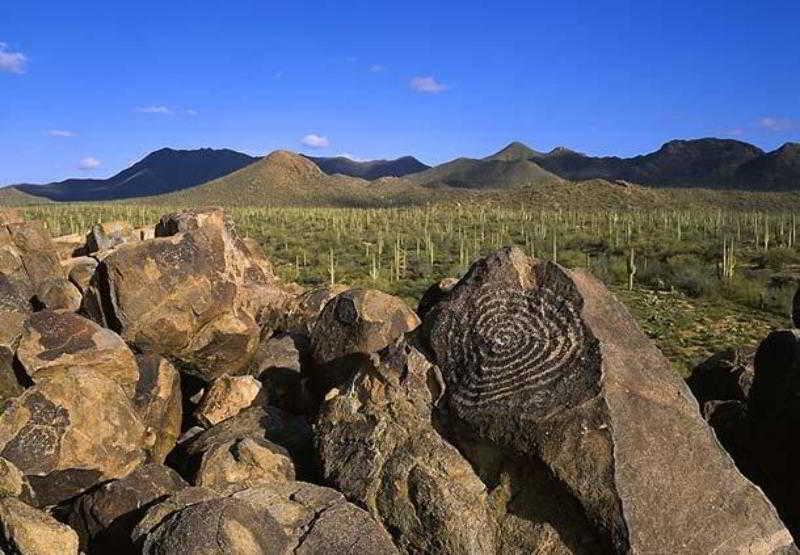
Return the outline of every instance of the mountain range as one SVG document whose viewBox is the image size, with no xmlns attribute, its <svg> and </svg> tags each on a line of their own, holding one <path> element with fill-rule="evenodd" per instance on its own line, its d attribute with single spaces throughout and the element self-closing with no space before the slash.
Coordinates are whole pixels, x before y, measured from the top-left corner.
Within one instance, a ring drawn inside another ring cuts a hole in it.
<svg viewBox="0 0 800 555">
<path fill-rule="evenodd" d="M 460 158 L 431 167 L 410 156 L 389 160 L 357 161 L 344 157 L 311 157 L 280 151 L 261 158 L 226 149 L 175 150 L 166 148 L 153 152 L 123 171 L 107 179 L 72 179 L 43 185 L 21 184 L 0 189 L 0 198 L 35 198 L 57 201 L 92 201 L 170 195 L 201 194 L 211 188 L 224 188 L 226 193 L 244 195 L 256 193 L 261 197 L 270 192 L 277 200 L 289 192 L 296 195 L 306 189 L 309 195 L 327 197 L 333 194 L 356 198 L 380 196 L 381 192 L 407 192 L 415 196 L 439 189 L 472 191 L 516 189 L 542 183 L 552 184 L 590 180 L 623 181 L 651 187 L 727 189 L 759 191 L 800 191 L 800 143 L 788 143 L 770 153 L 745 142 L 726 139 L 671 140 L 654 152 L 629 158 L 588 156 L 563 147 L 541 153 L 517 141 L 484 159 Z M 238 193 L 227 190 L 239 186 Z"/>
</svg>

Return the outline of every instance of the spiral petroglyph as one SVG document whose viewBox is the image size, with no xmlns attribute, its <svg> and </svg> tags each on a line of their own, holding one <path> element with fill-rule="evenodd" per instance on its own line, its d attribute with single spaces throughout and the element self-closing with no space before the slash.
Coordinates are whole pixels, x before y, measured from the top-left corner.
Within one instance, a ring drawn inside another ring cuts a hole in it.
<svg viewBox="0 0 800 555">
<path fill-rule="evenodd" d="M 456 310 L 449 311 L 443 323 L 449 348 L 443 369 L 454 387 L 450 392 L 452 401 L 459 405 L 476 407 L 499 401 L 524 391 L 536 405 L 546 404 L 546 397 L 550 396 L 556 382 L 564 378 L 585 354 L 585 331 L 577 309 L 570 300 L 558 296 L 544 286 L 529 291 L 521 288 L 498 287 L 488 284 L 480 287 Z"/>
</svg>

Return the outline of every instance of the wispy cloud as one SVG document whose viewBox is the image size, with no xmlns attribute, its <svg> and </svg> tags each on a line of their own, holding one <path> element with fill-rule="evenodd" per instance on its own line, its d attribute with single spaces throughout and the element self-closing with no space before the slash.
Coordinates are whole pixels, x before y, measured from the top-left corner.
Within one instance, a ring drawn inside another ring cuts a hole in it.
<svg viewBox="0 0 800 555">
<path fill-rule="evenodd" d="M 410 84 L 411 89 L 419 93 L 432 94 L 437 94 L 445 91 L 449 88 L 447 86 L 439 82 L 432 76 L 418 76 L 411 79 Z"/>
<path fill-rule="evenodd" d="M 135 110 L 140 113 L 152 114 L 173 115 L 174 111 L 166 106 L 160 105 L 152 105 L 150 106 L 139 107 Z"/>
<path fill-rule="evenodd" d="M 77 136 L 77 133 L 67 130 L 56 129 L 52 129 L 48 131 L 47 130 L 47 134 L 52 137 L 73 137 Z"/>
<path fill-rule="evenodd" d="M 342 157 L 357 162 L 362 162 L 366 161 L 365 159 L 357 157 L 352 154 L 347 152 L 343 152 L 336 155 L 338 157 Z"/>
<path fill-rule="evenodd" d="M 328 138 L 317 134 L 312 133 L 306 135 L 301 139 L 301 143 L 305 146 L 313 148 L 325 148 L 330 146 L 330 142 Z"/>
<path fill-rule="evenodd" d="M 385 71 L 386 67 L 380 64 L 374 64 L 370 66 L 369 70 L 373 73 L 377 73 Z"/>
<path fill-rule="evenodd" d="M 780 132 L 792 130 L 797 127 L 797 122 L 787 118 L 775 117 L 761 117 L 757 123 L 760 128 L 773 132 Z"/>
<path fill-rule="evenodd" d="M 3 71 L 17 74 L 21 74 L 25 72 L 28 60 L 28 59 L 23 53 L 12 51 L 6 43 L 0 42 L 0 71 Z"/>
<path fill-rule="evenodd" d="M 191 109 L 185 110 L 184 114 L 191 116 L 196 116 L 200 113 L 198 111 Z"/>
<path fill-rule="evenodd" d="M 78 167 L 80 170 L 89 171 L 93 170 L 97 168 L 101 165 L 101 161 L 96 158 L 92 157 L 85 157 L 79 161 Z"/>
</svg>

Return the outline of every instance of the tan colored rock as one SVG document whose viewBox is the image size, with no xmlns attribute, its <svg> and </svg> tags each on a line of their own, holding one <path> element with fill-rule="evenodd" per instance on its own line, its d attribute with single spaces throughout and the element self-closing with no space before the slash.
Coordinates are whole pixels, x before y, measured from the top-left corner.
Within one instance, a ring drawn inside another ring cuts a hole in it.
<svg viewBox="0 0 800 555">
<path fill-rule="evenodd" d="M 54 237 L 52 240 L 55 246 L 59 257 L 62 261 L 87 254 L 84 235 L 76 233 L 57 237 Z"/>
<path fill-rule="evenodd" d="M 83 256 L 81 257 L 71 258 L 62 262 L 62 266 L 69 280 L 77 287 L 81 294 L 85 292 L 89 286 L 95 271 L 98 265 L 97 259 L 89 256 Z"/>
<path fill-rule="evenodd" d="M 316 323 L 311 335 L 313 355 L 316 363 L 325 364 L 348 355 L 375 353 L 389 345 L 400 337 L 416 328 L 421 322 L 414 312 L 400 299 L 377 290 L 353 289 L 337 295 L 326 304 Z"/>
<path fill-rule="evenodd" d="M 122 221 L 113 221 L 95 224 L 86 237 L 86 249 L 87 253 L 93 253 L 110 249 L 129 241 L 135 238 L 132 227 L 128 222 Z"/>
<path fill-rule="evenodd" d="M 220 491 L 232 484 L 236 484 L 243 488 L 265 482 L 282 481 L 293 481 L 295 477 L 294 466 L 286 450 L 272 443 L 262 439 L 247 437 L 217 444 L 203 453 L 199 467 L 193 479 L 194 485 Z"/>
<path fill-rule="evenodd" d="M 36 509 L 13 497 L 0 498 L 0 543 L 5 553 L 18 553 L 22 555 L 66 555 L 78 553 L 78 536 L 70 527 L 60 523 L 42 511 Z"/>
<path fill-rule="evenodd" d="M 428 384 L 435 370 L 422 354 L 401 340 L 373 357 L 372 365 L 357 373 L 351 390 L 330 397 L 323 405 L 315 430 L 325 479 L 353 501 L 364 507 L 392 533 L 396 544 L 404 553 L 449 553 L 496 554 L 494 516 L 488 502 L 486 488 L 469 464 L 453 446 L 443 439 L 431 423 L 433 400 Z"/>
<path fill-rule="evenodd" d="M 75 285 L 63 277 L 53 277 L 47 279 L 41 283 L 36 292 L 34 302 L 40 307 L 48 310 L 59 311 L 77 312 L 80 308 L 82 301 L 82 297 L 80 292 Z"/>
<path fill-rule="evenodd" d="M 233 494 L 233 498 L 247 503 L 277 521 L 289 538 L 287 552 L 308 555 L 322 553 L 333 555 L 348 555 L 353 553 L 376 554 L 393 554 L 398 553 L 390 535 L 365 511 L 346 501 L 342 494 L 332 489 L 302 482 L 283 481 L 267 484 L 243 490 Z"/>
<path fill-rule="evenodd" d="M 309 403 L 304 385 L 305 378 L 302 371 L 303 364 L 301 350 L 307 351 L 307 338 L 296 334 L 280 334 L 262 341 L 257 350 L 249 371 L 254 376 L 261 382 L 262 388 L 258 398 L 260 402 L 276 406 L 288 411 L 297 413 L 312 412 L 306 409 Z"/>
<path fill-rule="evenodd" d="M 290 301 L 287 309 L 276 327 L 285 332 L 296 333 L 310 335 L 316 320 L 329 300 L 350 289 L 341 283 L 308 290 L 298 295 Z"/>
<path fill-rule="evenodd" d="M 46 310 L 32 314 L 27 321 L 16 353 L 19 362 L 26 373 L 35 383 L 48 376 L 77 368 L 91 369 L 116 381 L 131 397 L 139 377 L 138 368 L 133 354 L 123 340 L 116 334 L 79 315 L 70 313 L 61 313 Z"/>
<path fill-rule="evenodd" d="M 225 373 L 235 375 L 247 367 L 257 347 L 260 334 L 258 322 L 283 309 L 289 297 L 275 276 L 268 276 L 249 256 L 240 239 L 219 209 L 198 209 L 192 211 L 164 216 L 157 227 L 155 239 L 119 245 L 103 259 L 95 275 L 89 296 L 101 310 L 87 309 L 94 319 L 107 323 L 140 351 L 155 352 L 181 362 L 182 369 L 208 381 Z M 110 295 L 100 295 L 98 291 L 108 291 Z"/>
<path fill-rule="evenodd" d="M 133 408 L 141 421 L 154 438 L 154 444 L 149 449 L 149 460 L 163 464 L 167 455 L 175 446 L 181 432 L 182 418 L 182 397 L 180 375 L 171 363 L 159 355 L 151 354 L 136 355 L 139 373 L 139 379 L 136 385 L 133 400 Z"/>
<path fill-rule="evenodd" d="M 127 475 L 145 460 L 145 447 L 149 447 L 144 427 L 137 417 L 127 396 L 117 383 L 95 371 L 79 368 L 72 368 L 41 380 L 11 401 L 0 419 L 0 455 L 13 463 L 27 477 L 36 494 L 37 503 L 43 506 L 54 504 L 74 496 L 102 481 Z"/>
<path fill-rule="evenodd" d="M 47 279 L 51 277 L 63 277 L 56 248 L 41 221 L 26 221 L 0 225 L 0 273 L 13 287 L 17 289 L 22 298 L 29 299 L 34 295 L 38 287 Z"/>
<path fill-rule="evenodd" d="M 195 416 L 202 425 L 209 427 L 237 414 L 243 409 L 249 407 L 257 397 L 261 388 L 261 383 L 251 376 L 230 376 L 224 375 L 215 379 L 209 386 L 195 412 Z"/>
<path fill-rule="evenodd" d="M 0 497 L 4 497 L 8 496 L 21 498 L 26 502 L 30 502 L 33 497 L 33 492 L 27 480 L 20 470 L 10 461 L 0 457 Z"/>
</svg>

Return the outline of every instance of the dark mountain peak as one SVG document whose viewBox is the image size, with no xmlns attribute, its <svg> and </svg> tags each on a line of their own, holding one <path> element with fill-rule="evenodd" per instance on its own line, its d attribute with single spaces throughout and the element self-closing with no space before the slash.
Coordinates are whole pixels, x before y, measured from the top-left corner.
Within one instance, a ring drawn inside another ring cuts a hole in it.
<svg viewBox="0 0 800 555">
<path fill-rule="evenodd" d="M 763 154 L 763 150 L 751 144 L 733 139 L 725 139 L 710 137 L 705 138 L 691 139 L 679 139 L 668 141 L 662 145 L 658 152 L 674 154 L 681 154 L 688 151 L 703 152 L 739 152 L 745 155 L 749 154 L 756 155 Z"/>
<path fill-rule="evenodd" d="M 570 155 L 583 156 L 583 154 L 575 151 L 563 146 L 557 146 L 550 151 L 545 154 L 545 156 L 550 157 Z"/>
<path fill-rule="evenodd" d="M 494 154 L 484 159 L 486 160 L 510 161 L 525 160 L 541 157 L 543 154 L 518 141 L 514 141 L 506 146 L 502 149 Z"/>
<path fill-rule="evenodd" d="M 385 160 L 357 161 L 343 156 L 331 157 L 313 157 L 307 156 L 307 158 L 317 165 L 324 173 L 331 175 L 337 174 L 369 180 L 374 180 L 384 177 L 401 177 L 426 170 L 430 168 L 412 156 L 405 156 L 391 160 Z"/>
</svg>

